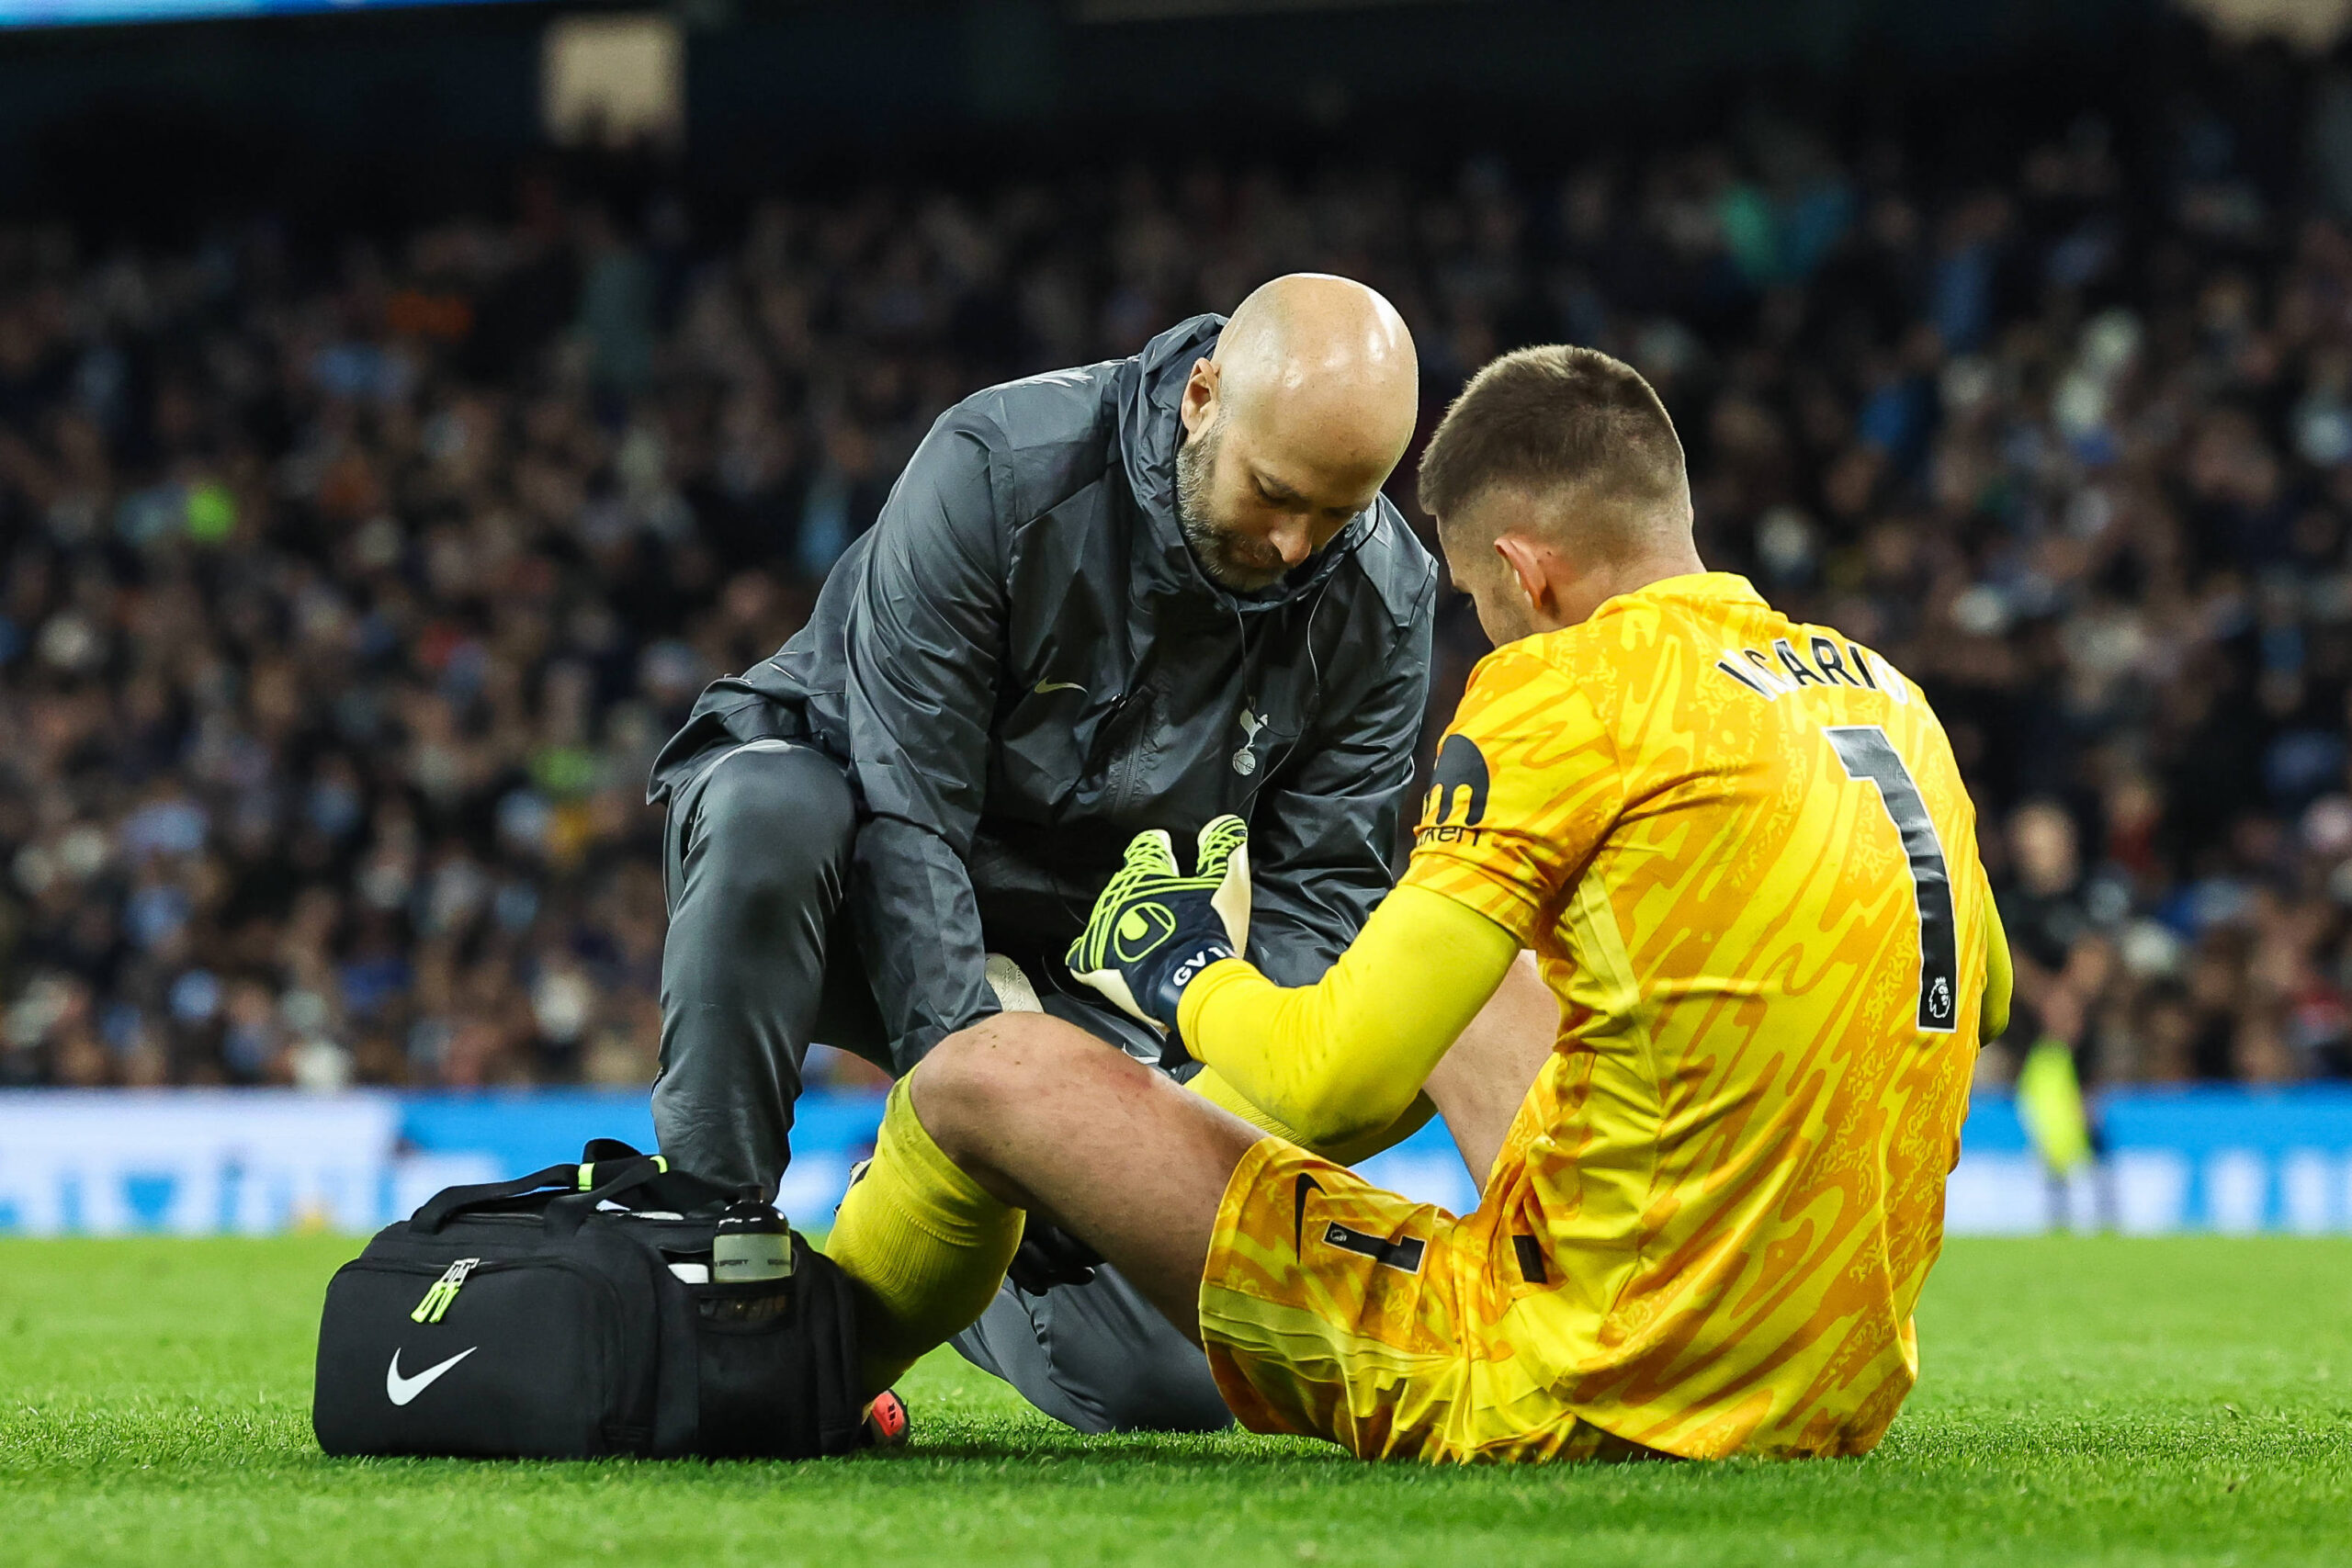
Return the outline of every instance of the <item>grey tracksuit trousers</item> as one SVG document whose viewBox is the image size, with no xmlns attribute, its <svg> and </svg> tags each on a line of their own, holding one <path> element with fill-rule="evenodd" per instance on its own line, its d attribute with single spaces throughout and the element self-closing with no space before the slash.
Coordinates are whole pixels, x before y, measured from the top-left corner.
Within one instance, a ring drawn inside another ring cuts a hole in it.
<svg viewBox="0 0 2352 1568">
<path fill-rule="evenodd" d="M 661 1149 L 682 1168 L 726 1185 L 757 1185 L 772 1193 L 789 1157 L 789 1135 L 807 1047 L 818 1040 L 889 1066 L 879 1017 L 840 912 L 857 828 L 853 795 L 840 764 L 810 746 L 764 739 L 714 750 L 700 770 L 673 791 L 665 832 L 664 875 L 670 922 L 663 953 L 662 1066 L 651 1102 Z M 1107 1267 L 1090 1283 L 1028 1296 L 1007 1281 L 986 1315 L 956 1342 L 967 1359 L 1010 1382 L 1039 1409 L 1083 1431 L 1212 1428 L 1230 1422 L 1202 1353 Z M 1072 998 L 1054 997 L 1049 1010 L 1120 1044 L 1121 1026 Z"/>
</svg>

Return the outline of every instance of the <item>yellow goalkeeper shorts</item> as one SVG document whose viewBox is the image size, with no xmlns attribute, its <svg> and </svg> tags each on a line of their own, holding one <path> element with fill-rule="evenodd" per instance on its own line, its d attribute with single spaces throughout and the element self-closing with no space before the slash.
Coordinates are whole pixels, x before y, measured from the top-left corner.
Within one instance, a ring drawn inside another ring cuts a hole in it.
<svg viewBox="0 0 2352 1568">
<path fill-rule="evenodd" d="M 1664 1456 L 1596 1428 L 1512 1366 L 1509 1346 L 1489 1341 L 1462 1298 L 1465 1283 L 1485 1271 L 1486 1237 L 1472 1222 L 1374 1187 L 1351 1171 L 1271 1135 L 1251 1147 L 1234 1172 L 1223 1195 L 1198 1300 L 1203 1339 L 1219 1390 L 1242 1424 L 1252 1431 L 1315 1436 L 1337 1442 L 1359 1457 L 1458 1462 L 1620 1460 Z"/>
</svg>

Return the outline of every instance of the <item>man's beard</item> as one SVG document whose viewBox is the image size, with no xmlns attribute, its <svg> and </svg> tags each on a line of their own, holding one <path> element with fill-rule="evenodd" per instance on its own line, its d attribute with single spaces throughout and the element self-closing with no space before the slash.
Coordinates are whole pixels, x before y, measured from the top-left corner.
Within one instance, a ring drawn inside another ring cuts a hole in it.
<svg viewBox="0 0 2352 1568">
<path fill-rule="evenodd" d="M 1247 592 L 1267 589 L 1281 580 L 1287 569 L 1278 554 L 1216 520 L 1211 513 L 1209 497 L 1216 454 L 1221 441 L 1223 413 L 1180 446 L 1176 457 L 1176 513 L 1182 534 L 1203 570 L 1212 581 L 1229 590 Z"/>
</svg>

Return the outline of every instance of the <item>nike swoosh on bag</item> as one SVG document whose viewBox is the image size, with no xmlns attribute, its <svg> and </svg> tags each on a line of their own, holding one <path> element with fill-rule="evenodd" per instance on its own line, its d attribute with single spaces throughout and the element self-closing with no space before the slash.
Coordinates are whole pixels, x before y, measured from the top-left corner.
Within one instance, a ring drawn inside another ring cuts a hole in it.
<svg viewBox="0 0 2352 1568">
<path fill-rule="evenodd" d="M 399 1364 L 400 1350 L 396 1348 L 386 1374 L 385 1391 L 391 1404 L 404 1407 L 435 1382 L 480 1348 L 473 1346 L 411 1377 L 402 1377 Z"/>
<path fill-rule="evenodd" d="M 1061 691 L 1072 691 L 1084 692 L 1083 686 L 1078 682 L 1046 681 L 1041 680 L 1035 684 L 1032 691 L 1036 694 L 1047 694 Z"/>
</svg>

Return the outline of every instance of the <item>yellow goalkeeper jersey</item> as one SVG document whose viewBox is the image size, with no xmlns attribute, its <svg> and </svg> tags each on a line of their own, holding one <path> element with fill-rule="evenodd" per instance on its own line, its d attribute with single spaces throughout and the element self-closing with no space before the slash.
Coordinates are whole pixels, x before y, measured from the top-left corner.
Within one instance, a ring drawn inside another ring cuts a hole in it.
<svg viewBox="0 0 2352 1568">
<path fill-rule="evenodd" d="M 1790 622 L 1736 575 L 1672 578 L 1609 602 L 1585 624 L 1510 644 L 1481 661 L 1441 750 L 1406 883 L 1441 894 L 1500 923 L 1534 952 L 1563 1010 L 1557 1044 L 1515 1121 L 1472 1224 L 1488 1234 L 1480 1315 L 1576 1412 L 1618 1437 L 1682 1455 L 1852 1455 L 1877 1442 L 1917 1378 L 1913 1308 L 1940 1245 L 1943 1191 L 1965 1110 L 1985 979 L 1985 893 L 1971 807 L 1943 730 L 1919 693 L 1882 659 L 1827 627 Z"/>
</svg>

